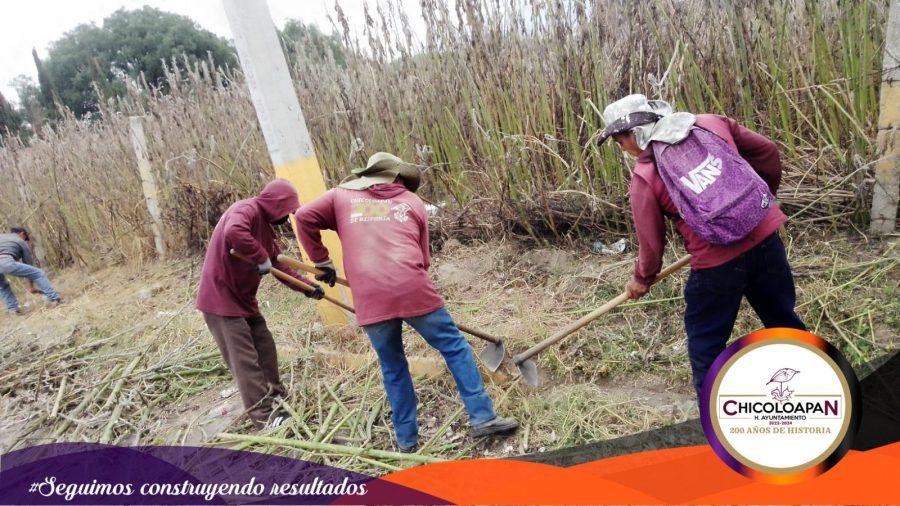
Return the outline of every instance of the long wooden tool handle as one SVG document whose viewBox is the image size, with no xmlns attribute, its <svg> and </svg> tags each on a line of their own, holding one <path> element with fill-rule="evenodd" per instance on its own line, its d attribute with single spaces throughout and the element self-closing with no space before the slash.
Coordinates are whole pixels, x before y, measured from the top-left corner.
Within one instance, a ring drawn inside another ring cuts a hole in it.
<svg viewBox="0 0 900 506">
<path fill-rule="evenodd" d="M 323 271 L 313 266 L 307 264 L 299 260 L 280 254 L 279 254 L 277 258 L 279 262 L 283 263 L 291 267 L 311 274 L 318 275 L 322 274 Z M 344 286 L 349 287 L 349 283 L 345 278 L 337 277 L 336 282 Z"/>
<path fill-rule="evenodd" d="M 309 284 L 286 273 L 274 267 L 270 270 L 274 276 L 298 288 L 305 293 L 310 293 L 315 289 Z M 323 299 L 328 301 L 340 307 L 345 310 L 355 314 L 354 308 L 328 295 L 324 295 Z M 248 263 L 256 265 L 253 261 L 249 259 L 232 249 L 230 252 L 232 256 Z"/>
<path fill-rule="evenodd" d="M 593 311 L 574 322 L 568 325 L 553 335 L 523 352 L 513 357 L 513 363 L 519 364 L 539 353 L 548 347 L 560 341 L 583 327 L 597 318 L 607 313 L 629 299 L 627 292 L 623 292 Z M 655 283 L 667 277 L 681 268 L 690 261 L 692 255 L 685 255 L 677 261 L 663 269 L 656 278 L 654 282 Z"/>
<path fill-rule="evenodd" d="M 316 275 L 324 273 L 320 269 L 288 256 L 281 254 L 277 257 L 278 261 L 297 269 Z M 499 344 L 503 341 L 497 337 L 458 323 L 457 326 L 461 331 L 490 342 L 494 344 Z M 346 287 L 350 286 L 347 280 L 338 276 L 336 282 Z"/>
<path fill-rule="evenodd" d="M 502 340 L 501 338 L 485 333 L 484 332 L 462 324 L 457 323 L 457 328 L 461 331 L 497 345 L 501 344 Z"/>
</svg>

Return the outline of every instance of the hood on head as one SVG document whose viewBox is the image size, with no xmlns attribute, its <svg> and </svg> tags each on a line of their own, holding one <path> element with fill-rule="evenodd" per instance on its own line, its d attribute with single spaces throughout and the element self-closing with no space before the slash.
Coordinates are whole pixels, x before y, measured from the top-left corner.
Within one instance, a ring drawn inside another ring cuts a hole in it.
<svg viewBox="0 0 900 506">
<path fill-rule="evenodd" d="M 284 179 L 275 179 L 267 184 L 255 199 L 265 215 L 267 222 L 274 222 L 292 213 L 300 206 L 297 192 L 291 183 Z"/>
</svg>

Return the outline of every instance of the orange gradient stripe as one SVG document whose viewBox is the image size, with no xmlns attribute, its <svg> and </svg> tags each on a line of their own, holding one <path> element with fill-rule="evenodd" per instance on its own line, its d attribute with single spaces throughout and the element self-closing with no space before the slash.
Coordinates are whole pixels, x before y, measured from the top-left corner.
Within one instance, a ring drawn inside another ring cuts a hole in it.
<svg viewBox="0 0 900 506">
<path fill-rule="evenodd" d="M 605 459 L 566 468 L 534 463 L 504 460 L 477 460 L 455 461 L 416 467 L 388 475 L 382 478 L 459 504 L 488 504 L 689 503 L 880 503 L 900 504 L 900 487 L 896 484 L 900 472 L 900 442 L 865 452 L 850 451 L 844 459 L 825 473 L 797 483 L 781 484 L 753 481 L 728 468 L 707 445 L 651 451 Z"/>
</svg>

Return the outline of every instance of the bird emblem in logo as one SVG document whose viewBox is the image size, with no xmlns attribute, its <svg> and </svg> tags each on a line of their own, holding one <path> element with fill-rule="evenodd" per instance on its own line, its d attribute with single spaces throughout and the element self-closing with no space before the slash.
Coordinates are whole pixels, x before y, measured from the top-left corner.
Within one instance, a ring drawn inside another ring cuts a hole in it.
<svg viewBox="0 0 900 506">
<path fill-rule="evenodd" d="M 794 392 L 788 387 L 784 387 L 784 383 L 789 381 L 800 371 L 789 368 L 781 368 L 773 374 L 773 375 L 766 385 L 773 383 L 777 383 L 780 385 L 770 392 L 774 400 L 781 402 L 789 401 Z"/>
</svg>

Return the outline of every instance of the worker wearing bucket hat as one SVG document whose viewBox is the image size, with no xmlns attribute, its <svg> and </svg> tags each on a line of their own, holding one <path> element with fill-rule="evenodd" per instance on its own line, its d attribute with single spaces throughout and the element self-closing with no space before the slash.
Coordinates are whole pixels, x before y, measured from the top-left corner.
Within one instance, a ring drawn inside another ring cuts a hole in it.
<svg viewBox="0 0 900 506">
<path fill-rule="evenodd" d="M 337 277 L 327 249 L 322 243 L 320 230 L 335 230 L 341 240 L 345 272 L 356 304 L 357 323 L 363 327 L 379 358 L 385 388 L 392 411 L 392 420 L 399 450 L 413 452 L 418 446 L 417 401 L 402 341 L 402 324 L 406 322 L 441 353 L 456 382 L 457 389 L 468 412 L 473 435 L 477 437 L 511 432 L 519 426 L 517 420 L 497 416 L 490 398 L 486 392 L 470 346 L 460 332 L 428 275 L 430 261 L 428 215 L 421 199 L 414 193 L 421 183 L 418 168 L 389 153 L 375 153 L 368 161 L 366 168 L 354 170 L 353 175 L 335 188 L 300 208 L 296 215 L 300 239 L 308 255 L 324 273 L 316 278 L 333 286 Z"/>
<path fill-rule="evenodd" d="M 666 239 L 665 218 L 673 221 L 691 257 L 691 272 L 684 291 L 686 308 L 684 319 L 694 386 L 699 394 L 707 371 L 730 337 L 742 299 L 746 298 L 766 327 L 806 328 L 794 310 L 796 298 L 792 272 L 777 229 L 788 220 L 774 200 L 783 173 L 777 146 L 773 141 L 724 116 L 675 112 L 668 103 L 636 94 L 627 96 L 607 106 L 602 115 L 606 126 L 599 136 L 600 143 L 611 137 L 624 152 L 636 157 L 629 191 L 639 250 L 634 272 L 625 289 L 631 299 L 644 296 L 660 270 Z M 709 231 L 686 210 L 686 202 L 693 205 L 696 194 L 713 195 L 722 207 L 734 206 L 742 197 L 734 187 L 738 177 L 759 185 L 766 195 L 753 211 L 761 217 L 734 241 L 717 243 L 710 238 Z M 671 153 L 684 153 L 687 146 L 696 147 L 691 163 L 680 166 Z M 677 170 L 685 170 L 684 177 L 678 177 Z M 698 180 L 690 179 L 700 170 Z"/>
<path fill-rule="evenodd" d="M 389 184 L 399 180 L 410 192 L 415 192 L 420 184 L 420 173 L 417 167 L 404 161 L 392 154 L 384 152 L 378 152 L 370 157 L 365 168 L 358 168 L 351 171 L 351 175 L 340 183 L 339 187 L 352 190 L 363 190 L 378 184 Z"/>
</svg>

